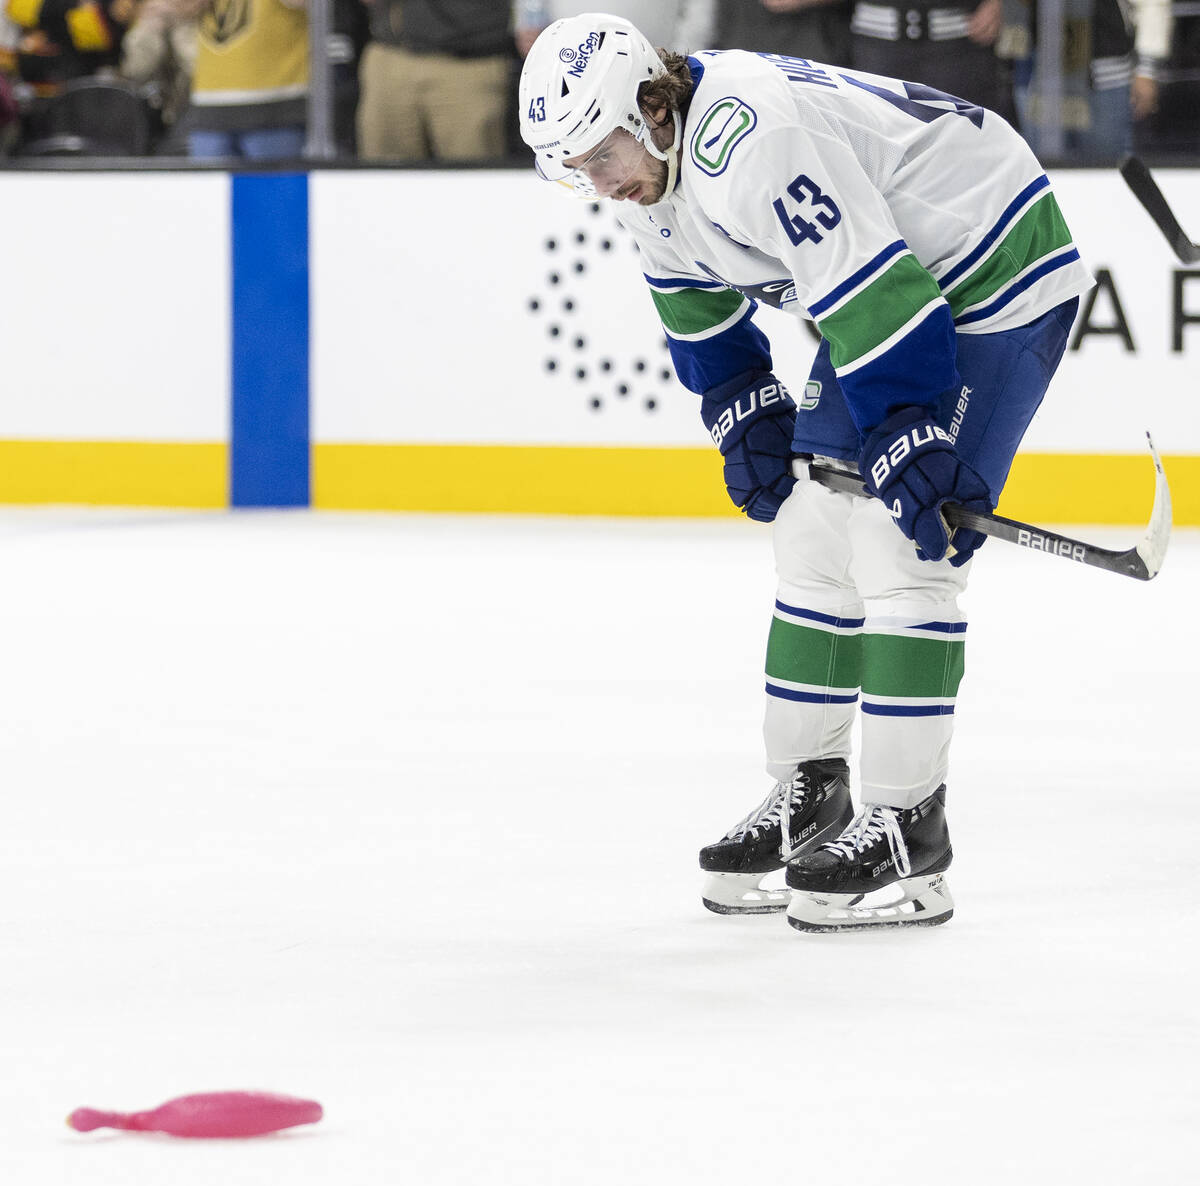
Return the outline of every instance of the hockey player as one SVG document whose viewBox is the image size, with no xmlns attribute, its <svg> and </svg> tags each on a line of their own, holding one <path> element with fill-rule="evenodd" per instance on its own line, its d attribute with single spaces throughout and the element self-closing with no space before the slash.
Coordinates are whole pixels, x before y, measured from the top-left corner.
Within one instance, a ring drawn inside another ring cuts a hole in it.
<svg viewBox="0 0 1200 1186">
<path fill-rule="evenodd" d="M 1016 450 L 1062 356 L 1081 295 L 1092 285 L 1037 159 L 996 114 L 925 86 L 794 58 L 733 51 L 682 56 L 655 50 L 631 24 L 602 13 L 556 21 L 539 36 L 524 65 L 519 92 L 521 130 L 542 176 L 620 203 L 617 216 L 633 234 L 680 381 L 700 396 L 701 417 L 725 460 L 724 477 L 732 500 L 753 520 L 772 521 L 779 589 L 767 647 L 765 741 L 773 789 L 751 814 L 700 854 L 706 907 L 723 914 L 780 911 L 801 931 L 944 922 L 954 909 L 943 875 L 953 857 L 945 817 L 945 781 L 967 626 L 958 602 L 981 534 L 949 528 L 939 508 L 949 501 L 978 511 L 996 506 Z M 769 344 L 751 317 L 760 301 L 814 320 L 823 336 L 798 408 L 773 372 Z M 809 459 L 861 471 L 873 498 L 836 493 L 808 479 Z M 852 723 L 861 707 L 860 808 L 855 815 L 848 792 Z M 786 891 L 763 888 L 762 878 L 786 865 Z"/>
</svg>

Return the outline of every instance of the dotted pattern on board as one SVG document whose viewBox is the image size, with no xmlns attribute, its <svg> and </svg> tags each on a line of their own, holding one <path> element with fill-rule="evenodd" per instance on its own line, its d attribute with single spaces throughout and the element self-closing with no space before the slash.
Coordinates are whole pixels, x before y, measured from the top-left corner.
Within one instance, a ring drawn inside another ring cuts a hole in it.
<svg viewBox="0 0 1200 1186">
<path fill-rule="evenodd" d="M 581 314 L 581 292 L 594 253 L 627 249 L 639 252 L 631 236 L 617 225 L 595 226 L 603 210 L 598 202 L 587 206 L 588 223 L 563 236 L 546 238 L 542 244 L 549 263 L 543 291 L 528 298 L 528 313 L 544 322 L 546 348 L 543 369 L 572 383 L 594 413 L 601 413 L 616 402 L 634 401 L 646 415 L 656 413 L 670 384 L 675 381 L 665 334 L 660 340 L 658 357 L 639 355 L 618 358 L 611 352 L 596 352 L 590 343 Z M 589 310 L 593 322 L 599 311 Z"/>
</svg>

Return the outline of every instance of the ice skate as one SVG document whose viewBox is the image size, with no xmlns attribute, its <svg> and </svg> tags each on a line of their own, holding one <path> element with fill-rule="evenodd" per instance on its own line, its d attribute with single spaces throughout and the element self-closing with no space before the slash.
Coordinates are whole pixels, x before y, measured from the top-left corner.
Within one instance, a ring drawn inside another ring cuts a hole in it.
<svg viewBox="0 0 1200 1186">
<path fill-rule="evenodd" d="M 764 888 L 761 883 L 767 875 L 778 870 L 797 856 L 811 851 L 824 840 L 838 835 L 854 817 L 848 789 L 848 765 L 838 758 L 803 762 L 789 783 L 778 782 L 764 801 L 719 841 L 700 850 L 700 867 L 709 875 L 701 892 L 704 906 L 719 914 L 756 914 L 786 910 L 791 893 L 785 888 Z"/>
<path fill-rule="evenodd" d="M 945 816 L 945 785 L 911 810 L 866 804 L 842 835 L 789 863 L 785 880 L 792 893 L 788 911 L 788 924 L 801 931 L 818 932 L 902 926 L 933 926 L 949 920 L 953 913 L 953 900 L 943 876 L 953 856 Z"/>
</svg>

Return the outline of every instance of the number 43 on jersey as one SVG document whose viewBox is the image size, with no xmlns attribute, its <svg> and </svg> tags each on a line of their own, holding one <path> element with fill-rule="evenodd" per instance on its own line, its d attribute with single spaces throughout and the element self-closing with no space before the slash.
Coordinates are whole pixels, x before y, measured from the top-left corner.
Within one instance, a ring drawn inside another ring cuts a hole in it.
<svg viewBox="0 0 1200 1186">
<path fill-rule="evenodd" d="M 819 186 L 806 175 L 800 174 L 787 186 L 787 193 L 794 201 L 796 205 L 802 207 L 815 218 L 815 222 L 804 217 L 802 213 L 790 213 L 782 196 L 774 200 L 773 207 L 791 242 L 796 246 L 808 241 L 819 243 L 824 237 L 819 228 L 833 230 L 841 221 L 840 210 L 831 198 L 823 193 Z"/>
</svg>

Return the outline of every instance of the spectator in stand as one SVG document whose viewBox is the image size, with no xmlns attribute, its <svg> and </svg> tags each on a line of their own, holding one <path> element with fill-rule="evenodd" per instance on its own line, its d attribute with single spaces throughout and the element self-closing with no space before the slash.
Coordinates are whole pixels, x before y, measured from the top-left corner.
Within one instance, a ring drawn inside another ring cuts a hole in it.
<svg viewBox="0 0 1200 1186">
<path fill-rule="evenodd" d="M 305 0 L 209 0 L 201 13 L 190 109 L 182 120 L 192 158 L 242 158 L 254 160 L 298 159 L 302 156 L 306 131 L 306 108 L 309 76 L 308 25 Z"/>
<path fill-rule="evenodd" d="M 15 136 L 18 125 L 18 106 L 9 79 L 0 71 L 0 157 L 7 155 L 15 142 Z"/>
<path fill-rule="evenodd" d="M 122 38 L 134 14 L 134 0 L 1 0 L 8 20 L 16 29 L 15 45 L 8 52 L 15 61 L 15 74 L 33 96 L 47 97 L 60 93 L 67 82 L 115 69 L 119 59 Z"/>
<path fill-rule="evenodd" d="M 0 2 L 0 78 L 8 82 L 17 74 L 17 49 L 21 36 L 21 31 L 8 15 L 6 4 Z"/>
<path fill-rule="evenodd" d="M 1159 110 L 1162 78 L 1172 50 L 1172 0 L 1131 0 L 1134 31 L 1135 64 L 1130 84 L 1130 108 L 1135 128 L 1140 123 L 1147 120 Z"/>
<path fill-rule="evenodd" d="M 1135 111 L 1135 142 L 1137 151 L 1155 155 L 1180 154 L 1182 163 L 1195 164 L 1200 157 L 1200 5 L 1193 0 L 1177 0 L 1176 4 L 1166 4 L 1170 9 L 1167 59 L 1160 69 L 1155 70 L 1157 108 L 1139 122 Z M 1147 14 L 1144 7 L 1140 10 L 1138 26 L 1138 48 L 1142 51 L 1144 21 Z M 1143 73 L 1146 65 L 1139 61 Z"/>
<path fill-rule="evenodd" d="M 601 11 L 633 22 L 652 44 L 680 52 L 716 48 L 735 48 L 715 43 L 715 9 L 717 0 L 593 0 L 515 0 L 513 7 L 514 38 L 519 56 L 524 59 L 541 30 L 554 21 L 592 11 Z M 734 0 L 735 6 L 756 8 L 759 0 L 744 0 L 740 5 Z"/>
<path fill-rule="evenodd" d="M 134 19 L 123 40 L 120 71 L 122 77 L 148 89 L 168 135 L 187 106 L 197 51 L 198 21 L 209 0 L 142 0 Z"/>
<path fill-rule="evenodd" d="M 362 53 L 370 38 L 369 19 L 369 6 L 361 0 L 333 0 L 332 31 L 326 42 L 326 52 L 332 68 L 332 80 L 334 95 L 333 128 L 337 154 L 351 159 L 357 156 L 356 120 L 360 96 L 359 69 Z"/>
<path fill-rule="evenodd" d="M 505 153 L 506 100 L 514 60 L 509 7 L 498 0 L 365 0 L 370 10 L 370 40 L 362 54 L 359 72 L 360 90 L 357 123 L 359 157 L 365 159 L 407 161 L 460 161 L 500 159 Z"/>
<path fill-rule="evenodd" d="M 849 0 L 717 0 L 715 42 L 716 48 L 729 49 L 737 48 L 758 52 L 768 52 L 834 64 L 849 65 L 851 60 L 850 49 Z"/>
<path fill-rule="evenodd" d="M 7 155 L 15 142 L 18 125 L 19 110 L 13 85 L 17 65 L 16 48 L 20 39 L 20 30 L 7 16 L 4 8 L 0 6 L 0 157 Z"/>
<path fill-rule="evenodd" d="M 1134 122 L 1146 120 L 1158 108 L 1159 74 L 1170 48 L 1170 0 L 1064 0 L 1063 15 L 1062 96 L 1052 112 L 1046 110 L 1039 92 L 1040 75 L 1037 48 L 1038 0 L 1010 0 L 1005 12 L 1004 49 L 1016 62 L 1017 102 L 1021 134 L 1040 157 L 1046 153 L 1045 130 L 1053 118 L 1064 128 L 1064 156 L 1082 164 L 1111 164 L 1132 150 Z"/>
<path fill-rule="evenodd" d="M 922 84 L 995 111 L 1013 123 L 1015 114 L 1009 70 L 997 55 L 996 45 L 1003 22 L 1003 0 L 960 3 L 946 0 L 896 0 L 892 4 L 854 0 L 851 16 L 853 68 Z"/>
</svg>

